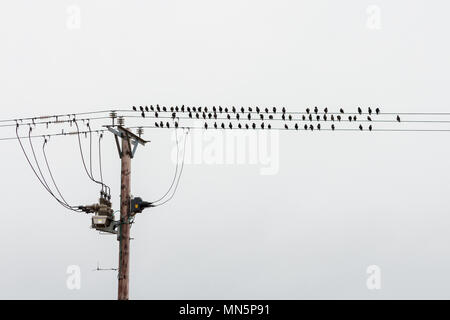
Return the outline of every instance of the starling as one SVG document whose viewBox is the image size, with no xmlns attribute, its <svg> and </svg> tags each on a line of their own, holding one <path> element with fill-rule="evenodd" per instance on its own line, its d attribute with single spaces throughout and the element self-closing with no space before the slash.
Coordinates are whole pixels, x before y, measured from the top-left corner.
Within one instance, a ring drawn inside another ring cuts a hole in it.
<svg viewBox="0 0 450 320">
<path fill-rule="evenodd" d="M 201 107 L 198 107 L 198 112 L 201 112 Z"/>
<path fill-rule="evenodd" d="M 175 126 L 177 129 L 179 125 L 178 122 L 175 122 Z"/>
<path fill-rule="evenodd" d="M 145 106 L 145 111 L 148 112 L 149 112 L 149 110 L 148 106 Z"/>
<path fill-rule="evenodd" d="M 314 109 L 314 113 L 317 114 L 318 113 L 318 109 L 316 106 Z"/>
<path fill-rule="evenodd" d="M 372 131 L 372 125 L 369 125 L 369 131 Z"/>
<path fill-rule="evenodd" d="M 170 106 L 170 111 L 173 112 L 174 112 L 174 110 L 173 105 L 171 108 Z"/>
<path fill-rule="evenodd" d="M 163 110 L 165 113 L 167 110 L 167 109 L 164 105 Z"/>
<path fill-rule="evenodd" d="M 192 107 L 192 111 L 194 112 L 198 112 L 197 111 L 196 107 Z"/>
<path fill-rule="evenodd" d="M 178 112 L 179 110 L 178 106 L 176 106 L 175 111 Z"/>
<path fill-rule="evenodd" d="M 208 108 L 206 106 L 204 109 L 205 114 L 206 113 L 208 112 Z"/>
<path fill-rule="evenodd" d="M 367 116 L 367 120 L 369 121 L 373 121 L 372 120 L 370 116 Z"/>
<path fill-rule="evenodd" d="M 245 124 L 246 129 L 249 129 L 249 125 L 247 124 Z"/>
<path fill-rule="evenodd" d="M 399 123 L 401 120 L 399 115 L 397 115 L 397 118 L 396 118 Z"/>
<path fill-rule="evenodd" d="M 212 114 L 210 113 L 208 113 L 208 118 L 211 119 L 212 118 Z"/>
<path fill-rule="evenodd" d="M 358 120 L 357 119 L 356 114 L 353 118 L 354 121 Z"/>
<path fill-rule="evenodd" d="M 306 110 L 307 115 L 308 114 L 310 113 L 310 109 L 308 107 Z"/>
<path fill-rule="evenodd" d="M 309 114 L 309 120 L 312 121 L 312 116 L 313 115 Z"/>
<path fill-rule="evenodd" d="M 160 121 L 160 127 L 163 128 L 164 126 L 164 125 L 163 121 Z"/>
<path fill-rule="evenodd" d="M 217 114 L 215 112 L 213 116 L 215 120 L 216 118 L 217 120 Z"/>
<path fill-rule="evenodd" d="M 219 111 L 221 114 L 223 110 L 221 106 L 219 106 Z"/>
<path fill-rule="evenodd" d="M 166 127 L 169 128 L 170 128 L 170 126 L 169 122 L 166 122 Z"/>
<path fill-rule="evenodd" d="M 196 118 L 199 119 L 199 115 L 200 114 L 196 113 Z"/>
<path fill-rule="evenodd" d="M 150 110 L 153 111 L 154 111 L 154 107 L 151 105 L 150 106 Z"/>
<path fill-rule="evenodd" d="M 207 129 L 208 127 L 208 125 L 205 121 L 204 128 Z"/>
<path fill-rule="evenodd" d="M 361 124 L 360 123 L 359 128 L 362 132 L 363 128 Z"/>
<path fill-rule="evenodd" d="M 181 111 L 184 112 L 185 108 L 184 104 L 183 106 L 182 104 Z"/>
<path fill-rule="evenodd" d="M 240 110 L 241 110 L 241 113 L 244 113 L 245 111 L 245 110 L 242 106 Z"/>
<path fill-rule="evenodd" d="M 144 109 L 141 105 L 140 107 L 140 111 L 142 111 L 143 113 Z"/>
<path fill-rule="evenodd" d="M 155 123 L 155 127 L 159 127 L 159 125 L 156 121 Z"/>
<path fill-rule="evenodd" d="M 232 129 L 232 126 L 233 128 L 231 121 L 229 124 L 229 128 Z"/>
<path fill-rule="evenodd" d="M 341 107 L 340 109 L 340 113 L 342 113 L 343 115 L 344 111 Z"/>
<path fill-rule="evenodd" d="M 276 107 L 273 107 L 273 113 L 276 113 Z"/>
<path fill-rule="evenodd" d="M 282 113 L 284 114 L 286 111 L 285 107 L 282 108 Z"/>
<path fill-rule="evenodd" d="M 248 108 L 249 112 L 252 112 L 252 108 L 250 107 Z"/>
<path fill-rule="evenodd" d="M 158 118 L 159 116 L 158 112 L 155 112 L 155 117 Z"/>
<path fill-rule="evenodd" d="M 289 115 L 289 120 L 292 120 L 292 115 Z"/>
<path fill-rule="evenodd" d="M 265 108 L 265 112 L 268 113 L 269 112 L 268 108 Z"/>
<path fill-rule="evenodd" d="M 264 123 L 261 123 L 261 129 L 264 129 Z"/>
<path fill-rule="evenodd" d="M 241 123 L 238 123 L 238 128 L 241 129 L 242 128 Z"/>
<path fill-rule="evenodd" d="M 349 122 L 353 121 L 352 120 L 352 117 L 350 115 L 348 118 Z"/>
<path fill-rule="evenodd" d="M 264 120 L 264 115 L 262 114 L 260 114 L 260 119 L 263 120 Z"/>
<path fill-rule="evenodd" d="M 225 129 L 225 126 L 223 122 L 221 125 L 222 130 L 223 129 Z"/>
<path fill-rule="evenodd" d="M 239 120 L 240 118 L 240 116 L 238 112 L 236 115 L 236 119 Z"/>
<path fill-rule="evenodd" d="M 380 113 L 380 109 L 379 108 L 375 108 L 377 109 L 375 110 L 377 115 Z"/>
<path fill-rule="evenodd" d="M 191 108 L 189 107 L 187 107 L 187 112 L 191 112 Z"/>
<path fill-rule="evenodd" d="M 260 109 L 257 107 L 256 108 L 256 112 L 259 113 L 260 113 Z"/>
<path fill-rule="evenodd" d="M 288 129 L 288 125 L 286 124 L 284 125 L 285 129 Z"/>
<path fill-rule="evenodd" d="M 268 124 L 268 129 L 271 129 L 271 124 Z"/>
<path fill-rule="evenodd" d="M 338 121 L 341 121 L 341 117 L 342 116 L 338 115 L 337 116 Z"/>
<path fill-rule="evenodd" d="M 190 117 L 188 118 L 192 118 L 192 113 L 190 111 L 188 116 Z"/>
<path fill-rule="evenodd" d="M 334 132 L 335 128 L 335 125 L 333 124 L 332 123 L 331 128 Z"/>
<path fill-rule="evenodd" d="M 305 115 L 302 115 L 302 119 L 304 122 L 306 118 Z"/>
<path fill-rule="evenodd" d="M 326 107 L 324 110 L 325 115 L 326 114 L 328 113 L 328 109 Z"/>
<path fill-rule="evenodd" d="M 320 115 L 317 115 L 316 118 L 317 121 L 320 121 Z"/>
<path fill-rule="evenodd" d="M 133 111 L 137 111 L 136 107 L 134 106 L 132 107 Z"/>
<path fill-rule="evenodd" d="M 323 116 L 324 121 L 327 121 L 327 117 L 325 113 Z"/>
<path fill-rule="evenodd" d="M 228 108 L 226 106 L 224 110 L 226 114 L 227 112 L 228 114 Z"/>
<path fill-rule="evenodd" d="M 308 128 L 307 124 L 305 124 L 304 127 L 305 130 L 309 129 Z"/>
<path fill-rule="evenodd" d="M 217 123 L 215 121 L 214 126 L 214 128 L 217 129 Z"/>
<path fill-rule="evenodd" d="M 231 112 L 236 113 L 236 109 L 233 105 L 232 110 L 233 111 Z"/>
<path fill-rule="evenodd" d="M 249 112 L 247 117 L 249 121 L 250 119 L 251 121 L 251 114 Z"/>
<path fill-rule="evenodd" d="M 298 130 L 298 124 L 296 122 L 295 127 L 295 129 Z"/>
<path fill-rule="evenodd" d="M 369 115 L 373 114 L 372 113 L 372 110 L 369 106 L 368 111 Z"/>
<path fill-rule="evenodd" d="M 143 112 L 142 111 L 141 115 L 144 119 L 145 117 L 145 113 Z"/>
<path fill-rule="evenodd" d="M 214 105 L 213 107 L 213 111 L 215 114 L 216 110 L 216 107 Z"/>
<path fill-rule="evenodd" d="M 312 125 L 309 126 L 309 127 L 312 132 L 314 130 L 314 126 Z"/>
<path fill-rule="evenodd" d="M 358 108 L 358 112 L 361 116 L 362 112 L 362 110 L 359 106 Z"/>
<path fill-rule="evenodd" d="M 332 119 L 330 120 L 335 121 L 334 115 L 332 113 L 331 118 Z"/>
<path fill-rule="evenodd" d="M 269 115 L 269 119 L 272 120 L 273 120 L 273 115 Z"/>
<path fill-rule="evenodd" d="M 282 120 L 285 120 L 285 114 L 282 114 Z"/>
<path fill-rule="evenodd" d="M 256 124 L 254 123 L 252 123 L 252 128 L 255 129 L 256 128 Z"/>
<path fill-rule="evenodd" d="M 231 118 L 230 114 L 227 114 L 227 119 L 230 120 Z"/>
<path fill-rule="evenodd" d="M 320 122 L 317 126 L 317 129 L 320 130 L 321 128 Z"/>
</svg>

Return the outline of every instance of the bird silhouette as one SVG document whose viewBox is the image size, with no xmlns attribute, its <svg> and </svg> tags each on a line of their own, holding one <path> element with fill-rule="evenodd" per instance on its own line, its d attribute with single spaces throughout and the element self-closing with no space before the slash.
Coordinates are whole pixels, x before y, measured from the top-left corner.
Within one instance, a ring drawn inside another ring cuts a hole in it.
<svg viewBox="0 0 450 320">
<path fill-rule="evenodd" d="M 142 111 L 143 113 L 144 109 L 141 105 L 140 107 L 140 111 Z"/>
<path fill-rule="evenodd" d="M 276 107 L 273 107 L 273 113 L 276 113 Z"/>
<path fill-rule="evenodd" d="M 247 124 L 245 124 L 246 129 L 249 129 L 249 125 Z"/>
<path fill-rule="evenodd" d="M 285 120 L 285 114 L 282 114 L 282 120 Z"/>
<path fill-rule="evenodd" d="M 150 106 L 150 110 L 153 111 L 154 111 L 154 107 L 151 105 Z"/>
<path fill-rule="evenodd" d="M 367 120 L 369 121 L 373 121 L 372 120 L 370 116 L 367 116 Z"/>
<path fill-rule="evenodd" d="M 174 106 L 170 107 L 170 111 L 173 112 L 174 112 L 174 107 L 172 107 Z"/>
<path fill-rule="evenodd" d="M 236 113 L 236 109 L 233 105 L 232 110 L 233 111 L 231 112 Z"/>
<path fill-rule="evenodd" d="M 197 108 L 196 107 L 192 107 L 193 112 L 197 112 Z"/>
<path fill-rule="evenodd" d="M 296 122 L 295 127 L 295 129 L 298 130 L 298 124 Z"/>
<path fill-rule="evenodd" d="M 268 124 L 268 129 L 271 129 L 271 124 Z"/>
<path fill-rule="evenodd" d="M 372 125 L 369 125 L 369 131 L 372 131 Z"/>
<path fill-rule="evenodd" d="M 238 123 L 238 128 L 241 129 L 242 128 L 241 123 Z"/>
<path fill-rule="evenodd" d="M 354 121 L 358 120 L 357 119 L 356 114 L 353 118 Z"/>
<path fill-rule="evenodd" d="M 185 108 L 184 104 L 183 106 L 182 104 L 181 111 L 184 112 Z"/>
<path fill-rule="evenodd" d="M 317 115 L 316 118 L 317 121 L 320 121 L 320 115 Z"/>
<path fill-rule="evenodd" d="M 201 112 L 202 108 L 200 107 L 198 107 L 198 112 Z"/>
<path fill-rule="evenodd" d="M 379 108 L 375 108 L 377 109 L 375 110 L 377 115 L 380 113 L 380 109 Z"/>
<path fill-rule="evenodd" d="M 134 106 L 132 107 L 133 111 L 137 111 L 136 107 Z"/>
<path fill-rule="evenodd" d="M 226 106 L 224 110 L 226 114 L 227 112 L 228 114 L 228 108 Z"/>
<path fill-rule="evenodd" d="M 217 129 L 217 123 L 215 121 L 214 126 L 214 128 Z"/>
<path fill-rule="evenodd" d="M 208 108 L 206 106 L 204 109 L 205 114 L 206 113 L 208 112 Z"/>
<path fill-rule="evenodd" d="M 358 112 L 361 116 L 362 112 L 362 110 L 359 106 L 358 108 Z"/>
<path fill-rule="evenodd" d="M 314 109 L 314 113 L 317 114 L 318 112 L 318 107 L 315 107 Z"/>
<path fill-rule="evenodd" d="M 397 115 L 397 118 L 396 118 L 399 123 L 401 120 L 399 115 Z"/>
<path fill-rule="evenodd" d="M 149 110 L 148 106 L 145 106 L 145 111 L 148 112 L 149 112 Z"/>
<path fill-rule="evenodd" d="M 175 121 L 175 128 L 178 128 L 179 125 L 178 122 Z"/>
<path fill-rule="evenodd" d="M 227 114 L 227 119 L 230 120 L 231 118 L 230 114 Z"/>
<path fill-rule="evenodd" d="M 302 119 L 304 122 L 306 118 L 305 115 L 302 115 Z"/>
<path fill-rule="evenodd" d="M 348 118 L 349 122 L 353 121 L 352 120 L 352 117 L 350 115 Z"/>
<path fill-rule="evenodd" d="M 221 125 L 222 130 L 223 129 L 225 129 L 225 126 L 223 122 Z"/>
<path fill-rule="evenodd" d="M 205 121 L 204 128 L 207 129 L 208 127 L 208 125 Z"/>
<path fill-rule="evenodd" d="M 229 128 L 232 129 L 233 127 L 231 121 L 229 124 Z"/>
<path fill-rule="evenodd" d="M 335 125 L 333 124 L 332 123 L 331 128 L 334 132 L 335 128 Z"/>
<path fill-rule="evenodd" d="M 252 123 L 252 128 L 255 129 L 256 128 L 256 124 L 254 123 Z"/>
<path fill-rule="evenodd" d="M 344 114 L 344 109 L 342 108 L 340 108 L 340 113 L 343 114 Z"/>
<path fill-rule="evenodd" d="M 309 127 L 312 132 L 314 130 L 314 126 L 311 124 Z"/>
<path fill-rule="evenodd" d="M 289 120 L 292 120 L 292 115 L 289 115 Z"/>
<path fill-rule="evenodd" d="M 284 125 L 285 129 L 288 129 L 288 125 L 286 124 Z"/>
<path fill-rule="evenodd" d="M 251 113 L 248 113 L 248 117 L 247 115 L 248 120 L 251 120 Z"/>
<path fill-rule="evenodd" d="M 261 118 L 259 119 L 264 120 L 264 116 L 261 112 L 260 117 Z"/>
<path fill-rule="evenodd" d="M 363 128 L 363 127 L 360 123 L 359 128 L 362 132 Z"/>
<path fill-rule="evenodd" d="M 164 105 L 163 110 L 165 112 L 167 112 L 167 109 Z"/>
<path fill-rule="evenodd" d="M 320 130 L 321 128 L 320 122 L 318 125 L 317 123 L 317 129 Z"/>
<path fill-rule="evenodd" d="M 323 116 L 324 121 L 327 121 L 327 116 L 325 113 Z"/>
<path fill-rule="evenodd" d="M 310 109 L 308 107 L 306 110 L 307 115 L 308 114 L 310 113 Z"/>
<path fill-rule="evenodd" d="M 242 106 L 240 110 L 241 110 L 241 113 L 244 113 L 245 111 L 245 110 Z"/>
<path fill-rule="evenodd" d="M 337 116 L 338 121 L 341 121 L 341 117 L 342 116 L 338 115 Z"/>
<path fill-rule="evenodd" d="M 250 107 L 248 108 L 249 112 L 252 112 L 252 108 Z"/>
<path fill-rule="evenodd" d="M 268 113 L 269 112 L 268 108 L 265 108 L 265 112 Z"/>
<path fill-rule="evenodd" d="M 160 121 L 160 127 L 163 128 L 164 126 L 164 125 L 163 121 Z"/>
<path fill-rule="evenodd" d="M 264 123 L 261 123 L 261 129 L 264 129 Z"/>
<path fill-rule="evenodd" d="M 219 111 L 221 114 L 223 110 L 221 106 L 219 106 Z"/>
<path fill-rule="evenodd" d="M 144 119 L 145 117 L 145 113 L 143 112 L 142 111 L 141 115 Z"/>
<path fill-rule="evenodd" d="M 191 112 L 191 108 L 189 107 L 187 107 L 187 112 Z"/>
<path fill-rule="evenodd" d="M 238 112 L 236 115 L 236 119 L 239 120 L 240 119 L 240 115 Z"/>
<path fill-rule="evenodd" d="M 256 111 L 259 115 L 260 111 L 259 107 L 256 107 Z"/>
<path fill-rule="evenodd" d="M 331 118 L 332 119 L 330 120 L 335 121 L 334 115 L 332 113 Z"/>
<path fill-rule="evenodd" d="M 192 112 L 189 112 L 188 116 L 190 117 L 188 118 L 192 118 Z"/>
<path fill-rule="evenodd" d="M 328 112 L 328 108 L 325 108 L 324 111 L 325 114 L 329 113 Z"/>
<path fill-rule="evenodd" d="M 373 114 L 372 113 L 372 110 L 369 106 L 368 111 L 369 115 Z"/>
<path fill-rule="evenodd" d="M 212 118 L 212 114 L 210 113 L 208 113 L 208 118 L 211 119 Z"/>
<path fill-rule="evenodd" d="M 284 114 L 286 111 L 285 107 L 282 108 L 282 113 Z"/>
<path fill-rule="evenodd" d="M 155 117 L 158 118 L 159 116 L 158 112 L 155 112 Z"/>
<path fill-rule="evenodd" d="M 217 119 L 217 114 L 215 112 L 213 115 L 214 119 Z"/>
<path fill-rule="evenodd" d="M 213 111 L 215 114 L 216 110 L 216 107 L 214 105 L 213 107 Z"/>
<path fill-rule="evenodd" d="M 159 125 L 156 121 L 155 123 L 155 127 L 159 128 Z"/>
<path fill-rule="evenodd" d="M 308 129 L 308 125 L 306 123 L 304 126 L 305 131 L 306 130 Z"/>
<path fill-rule="evenodd" d="M 313 115 L 309 114 L 309 120 L 312 121 L 312 116 Z"/>
<path fill-rule="evenodd" d="M 196 113 L 196 118 L 199 119 L 199 115 L 200 114 Z"/>
<path fill-rule="evenodd" d="M 170 126 L 169 122 L 166 122 L 166 127 L 169 128 L 170 128 Z"/>
<path fill-rule="evenodd" d="M 272 120 L 273 120 L 273 115 L 269 115 L 269 119 Z"/>
</svg>

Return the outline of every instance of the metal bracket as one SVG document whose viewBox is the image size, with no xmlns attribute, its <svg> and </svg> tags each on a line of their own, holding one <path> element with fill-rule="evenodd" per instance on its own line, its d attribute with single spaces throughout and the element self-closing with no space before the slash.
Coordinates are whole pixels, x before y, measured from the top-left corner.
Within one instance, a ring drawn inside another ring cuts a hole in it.
<svg viewBox="0 0 450 320">
<path fill-rule="evenodd" d="M 136 152 L 137 148 L 139 144 L 144 145 L 148 142 L 150 142 L 144 140 L 127 129 L 121 126 L 105 126 L 108 130 L 114 134 L 116 145 L 118 150 L 119 156 L 121 159 L 123 156 L 123 152 L 120 147 L 119 138 L 123 139 L 127 139 L 127 143 L 129 144 L 129 148 L 131 151 L 130 157 L 133 158 Z M 131 147 L 133 144 L 133 148 Z"/>
</svg>

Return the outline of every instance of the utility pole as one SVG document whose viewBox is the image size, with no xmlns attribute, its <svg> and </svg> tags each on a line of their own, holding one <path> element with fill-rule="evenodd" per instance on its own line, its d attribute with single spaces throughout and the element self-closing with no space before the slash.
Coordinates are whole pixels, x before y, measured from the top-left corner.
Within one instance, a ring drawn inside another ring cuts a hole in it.
<svg viewBox="0 0 450 320">
<path fill-rule="evenodd" d="M 132 155 L 129 140 L 122 137 L 121 172 L 121 184 L 120 207 L 120 221 L 118 238 L 119 236 L 119 252 L 118 287 L 118 300 L 129 300 L 129 267 L 130 233 L 130 193 L 131 159 Z"/>
<path fill-rule="evenodd" d="M 120 219 L 118 225 L 118 231 L 117 233 L 119 244 L 118 286 L 118 300 L 129 300 L 129 269 L 130 247 L 130 222 L 132 217 L 131 202 L 131 161 L 139 144 L 144 145 L 148 141 L 145 141 L 120 125 L 118 126 L 108 126 L 108 130 L 114 134 L 115 139 L 121 161 L 121 183 L 120 206 Z M 121 138 L 121 145 L 118 139 Z"/>
</svg>

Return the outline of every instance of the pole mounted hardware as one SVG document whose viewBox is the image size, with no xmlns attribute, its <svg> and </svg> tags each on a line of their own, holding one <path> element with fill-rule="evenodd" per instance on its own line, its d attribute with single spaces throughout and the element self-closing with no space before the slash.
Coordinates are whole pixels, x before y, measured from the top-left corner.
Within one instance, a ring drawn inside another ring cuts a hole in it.
<svg viewBox="0 0 450 320">
<path fill-rule="evenodd" d="M 139 144 L 143 146 L 148 142 L 130 131 L 122 126 L 105 126 L 108 130 L 114 134 L 116 145 L 119 153 L 119 157 L 122 158 L 123 156 L 123 151 L 120 146 L 119 138 L 125 139 L 128 144 L 128 148 L 130 151 L 130 157 L 133 159 Z"/>
<path fill-rule="evenodd" d="M 154 207 L 154 205 L 152 203 L 144 201 L 139 197 L 134 197 L 131 201 L 130 209 L 131 213 L 132 216 L 136 214 L 137 213 L 141 213 L 144 209 L 152 207 Z"/>
</svg>

